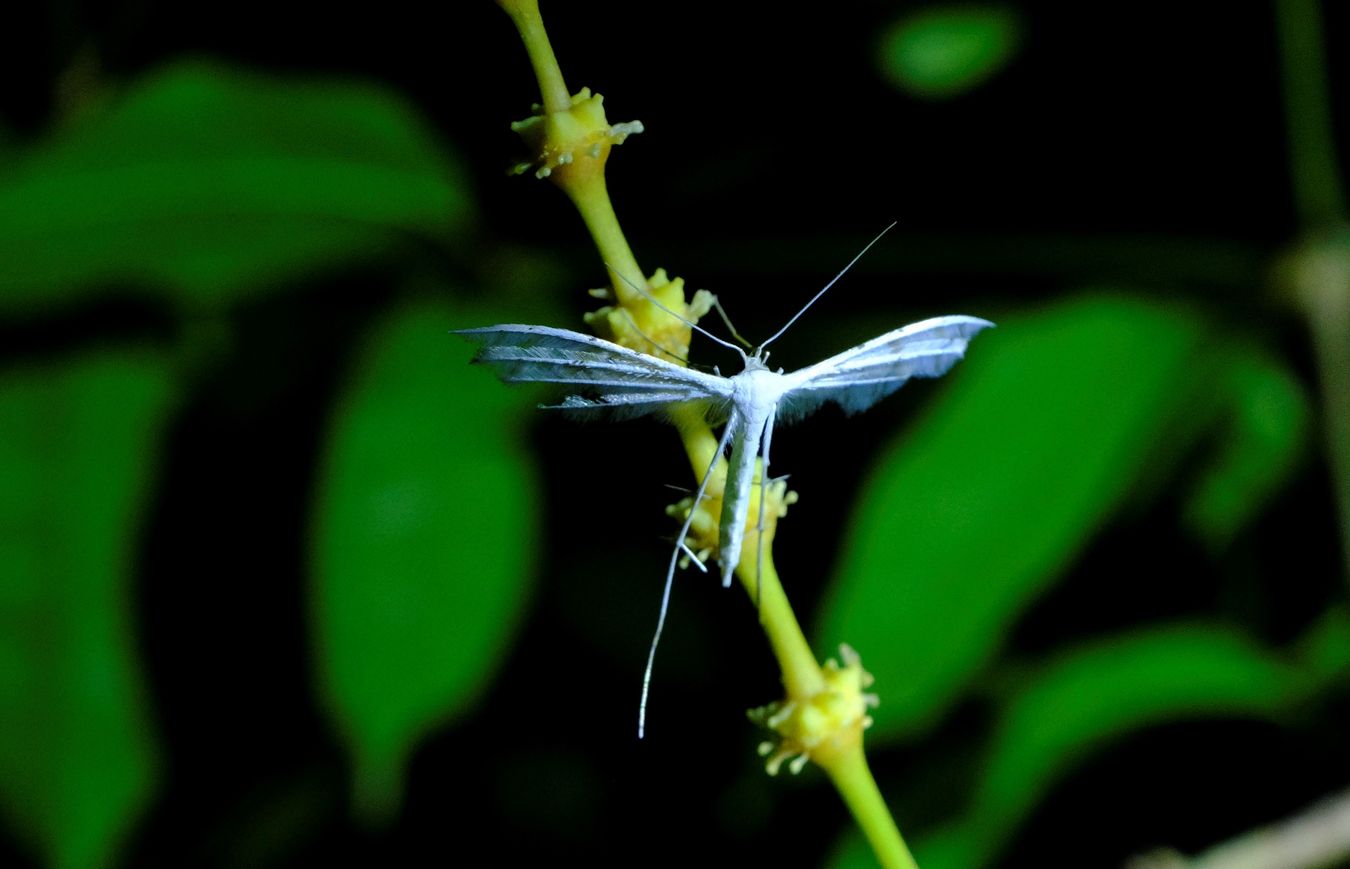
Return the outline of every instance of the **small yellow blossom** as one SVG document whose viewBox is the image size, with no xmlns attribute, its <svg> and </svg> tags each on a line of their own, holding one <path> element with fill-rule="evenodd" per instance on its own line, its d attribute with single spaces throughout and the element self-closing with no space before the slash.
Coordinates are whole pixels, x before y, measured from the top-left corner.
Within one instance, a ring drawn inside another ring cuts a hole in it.
<svg viewBox="0 0 1350 869">
<path fill-rule="evenodd" d="M 584 88 L 571 97 L 572 104 L 569 110 L 547 113 L 536 105 L 536 114 L 524 120 L 512 123 L 512 129 L 522 136 L 535 156 L 528 162 L 517 165 L 513 171 L 518 174 L 533 170 L 537 178 L 545 178 L 556 173 L 592 174 L 601 170 L 613 145 L 621 144 L 629 135 L 643 132 L 640 120 L 610 125 L 605 116 L 602 96 Z"/>
<path fill-rule="evenodd" d="M 625 304 L 608 305 L 585 315 L 584 320 L 598 335 L 626 347 L 678 364 L 683 364 L 689 355 L 690 327 L 664 311 L 643 296 L 639 295 Z M 669 278 L 663 269 L 657 269 L 649 279 L 643 279 L 643 291 L 661 306 L 691 322 L 696 322 L 711 309 L 713 296 L 705 290 L 696 291 L 691 302 L 685 303 L 683 278 Z M 590 290 L 592 297 L 613 298 L 612 290 Z M 638 281 L 638 276 L 620 276 L 620 280 Z"/>
<path fill-rule="evenodd" d="M 873 677 L 862 668 L 860 658 L 852 648 L 845 644 L 840 647 L 842 666 L 834 659 L 827 660 L 822 671 L 826 686 L 812 696 L 779 701 L 748 712 L 750 719 L 776 732 L 777 741 L 766 741 L 759 746 L 759 754 L 766 758 L 766 771 L 775 776 L 785 761 L 793 774 L 800 772 L 809 759 L 818 763 L 856 745 L 873 720 L 867 712 L 878 704 L 877 695 L 864 691 L 873 684 Z"/>
<path fill-rule="evenodd" d="M 717 552 L 720 536 L 719 528 L 725 479 L 725 472 L 711 481 L 708 489 L 695 514 L 686 543 L 704 561 L 709 553 Z M 764 516 L 765 526 L 764 543 L 767 551 L 771 547 L 778 520 L 786 516 L 789 506 L 798 501 L 797 492 L 788 490 L 785 479 L 769 480 Z M 757 532 L 760 493 L 759 476 L 763 465 L 757 461 L 756 470 L 750 493 L 745 532 L 745 551 L 752 553 L 758 551 Z M 691 495 L 668 507 L 666 513 L 681 522 L 687 517 L 693 501 Z M 743 559 L 741 564 L 753 570 L 755 566 L 753 559 Z"/>
</svg>

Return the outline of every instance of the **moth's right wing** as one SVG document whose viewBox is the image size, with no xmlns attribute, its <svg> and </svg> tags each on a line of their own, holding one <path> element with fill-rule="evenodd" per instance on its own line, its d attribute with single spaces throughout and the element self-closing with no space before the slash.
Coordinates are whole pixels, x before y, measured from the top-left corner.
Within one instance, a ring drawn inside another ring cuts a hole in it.
<svg viewBox="0 0 1350 869">
<path fill-rule="evenodd" d="M 577 388 L 557 405 L 545 405 L 573 412 L 631 417 L 657 412 L 675 404 L 699 401 L 719 403 L 732 397 L 729 379 L 686 368 L 593 336 L 546 326 L 511 324 L 455 331 L 480 347 L 473 361 L 490 367 L 506 383 L 532 382 L 562 384 Z"/>
<path fill-rule="evenodd" d="M 983 319 L 961 315 L 948 315 L 917 322 L 884 334 L 814 365 L 785 375 L 789 386 L 780 402 L 780 417 L 799 418 L 827 401 L 834 401 L 850 414 L 864 410 L 897 390 L 911 377 L 940 377 L 962 358 L 973 335 L 995 324 Z"/>
</svg>

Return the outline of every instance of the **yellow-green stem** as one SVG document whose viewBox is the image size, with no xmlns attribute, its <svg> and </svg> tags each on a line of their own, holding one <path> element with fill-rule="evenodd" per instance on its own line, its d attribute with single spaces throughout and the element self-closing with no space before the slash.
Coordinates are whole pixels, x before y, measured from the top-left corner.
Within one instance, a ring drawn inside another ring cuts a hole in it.
<svg viewBox="0 0 1350 869">
<path fill-rule="evenodd" d="M 595 173 L 579 183 L 563 185 L 565 190 L 577 208 L 591 235 L 602 259 L 611 271 L 611 285 L 620 304 L 626 307 L 647 302 L 628 284 L 645 282 L 645 278 L 621 230 L 609 196 L 603 174 Z"/>
<path fill-rule="evenodd" d="M 705 421 L 703 409 L 687 406 L 672 407 L 671 417 L 681 436 L 692 468 L 698 473 L 704 472 L 715 461 L 721 459 L 717 454 L 718 441 Z M 714 479 L 715 488 L 722 488 Z"/>
<path fill-rule="evenodd" d="M 1296 208 L 1303 226 L 1305 242 L 1296 254 L 1300 298 L 1309 321 L 1321 379 L 1325 433 L 1340 520 L 1342 554 L 1346 561 L 1346 575 L 1350 579 L 1350 348 L 1350 244 L 1346 242 L 1347 205 L 1339 167 L 1328 83 L 1322 12 L 1316 0 L 1276 0 L 1275 21 L 1279 39 L 1291 175 Z"/>
<path fill-rule="evenodd" d="M 571 95 L 567 88 L 543 24 L 537 0 L 498 0 L 499 4 L 510 16 L 516 25 L 528 54 L 540 87 L 542 104 L 546 113 L 566 111 L 571 106 Z"/>
<path fill-rule="evenodd" d="M 866 837 L 881 865 L 887 869 L 917 869 L 917 864 L 895 824 L 868 766 L 860 742 L 846 750 L 820 763 L 835 785 Z"/>
<path fill-rule="evenodd" d="M 744 559 L 737 573 L 753 598 L 758 597 L 760 619 L 781 670 L 788 698 L 810 698 L 827 689 L 827 683 L 794 614 L 778 576 L 768 544 L 760 554 L 758 537 L 751 534 L 746 542 L 753 545 L 756 557 Z M 608 194 L 603 172 L 606 152 L 589 164 L 562 166 L 553 176 L 578 209 L 610 273 L 611 283 L 621 306 L 643 305 L 647 301 L 626 282 L 646 280 L 621 230 Z M 900 869 L 916 867 L 866 765 L 859 728 L 856 739 L 817 761 L 825 768 L 868 838 L 883 865 Z M 545 115 L 569 111 L 573 103 L 545 30 L 536 0 L 497 0 L 518 27 L 539 83 Z M 725 458 L 716 454 L 718 441 L 698 409 L 677 408 L 672 414 L 696 476 L 716 463 L 713 475 L 725 480 Z"/>
<path fill-rule="evenodd" d="M 1307 245 L 1295 255 L 1299 297 L 1307 315 L 1320 376 L 1323 399 L 1325 437 L 1339 515 L 1339 524 L 1347 577 L 1350 578 L 1350 232 L 1343 232 L 1319 244 Z"/>
<path fill-rule="evenodd" d="M 771 547 L 765 546 L 761 565 L 758 569 L 757 536 L 749 533 L 746 542 L 746 552 L 737 573 L 748 594 L 754 599 L 758 587 L 760 620 L 782 673 L 782 681 L 788 698 L 805 698 L 813 696 L 826 688 L 820 667 L 801 629 L 781 584 L 772 555 Z"/>
<path fill-rule="evenodd" d="M 1276 32 L 1279 38 L 1283 90 L 1291 167 L 1291 176 L 1296 208 L 1307 230 L 1344 220 L 1346 206 L 1334 139 L 1327 75 L 1325 43 L 1318 0 L 1277 0 L 1275 7 Z"/>
</svg>

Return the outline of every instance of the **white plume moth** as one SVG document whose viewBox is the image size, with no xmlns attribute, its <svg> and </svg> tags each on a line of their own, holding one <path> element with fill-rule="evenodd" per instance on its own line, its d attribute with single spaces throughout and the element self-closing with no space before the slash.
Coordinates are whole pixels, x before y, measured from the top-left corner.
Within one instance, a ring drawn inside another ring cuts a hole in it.
<svg viewBox="0 0 1350 869">
<path fill-rule="evenodd" d="M 716 455 L 704 472 L 669 563 L 657 623 L 644 672 L 639 712 L 638 738 L 644 736 L 646 708 L 655 653 L 664 626 L 675 571 L 698 505 L 706 492 L 717 458 L 731 448 L 719 530 L 719 558 L 724 586 L 729 586 L 742 554 L 756 457 L 761 459 L 758 531 L 763 529 L 771 438 L 776 420 L 802 417 L 831 400 L 851 414 L 863 411 L 901 387 L 911 377 L 939 377 L 961 359 L 971 337 L 993 324 L 984 319 L 959 315 L 935 317 L 899 328 L 810 366 L 790 373 L 766 367 L 767 349 L 875 243 L 875 239 L 782 327 L 750 355 L 667 309 L 633 284 L 653 304 L 741 356 L 744 370 L 730 377 L 698 371 L 592 336 L 554 327 L 512 324 L 457 331 L 479 347 L 473 361 L 488 365 L 506 383 L 533 382 L 565 384 L 578 390 L 553 407 L 582 414 L 632 417 L 661 412 L 678 405 L 697 404 L 706 407 L 709 416 L 726 420 Z"/>
</svg>

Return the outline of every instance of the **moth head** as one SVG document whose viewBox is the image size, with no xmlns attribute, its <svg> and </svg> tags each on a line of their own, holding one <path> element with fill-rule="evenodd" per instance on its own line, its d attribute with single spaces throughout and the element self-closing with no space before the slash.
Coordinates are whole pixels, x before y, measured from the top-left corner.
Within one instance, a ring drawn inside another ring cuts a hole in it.
<svg viewBox="0 0 1350 869">
<path fill-rule="evenodd" d="M 742 351 L 741 353 L 744 363 L 744 370 L 748 371 L 755 370 L 767 370 L 767 354 L 761 352 L 758 348 L 754 353 L 748 355 Z"/>
</svg>

